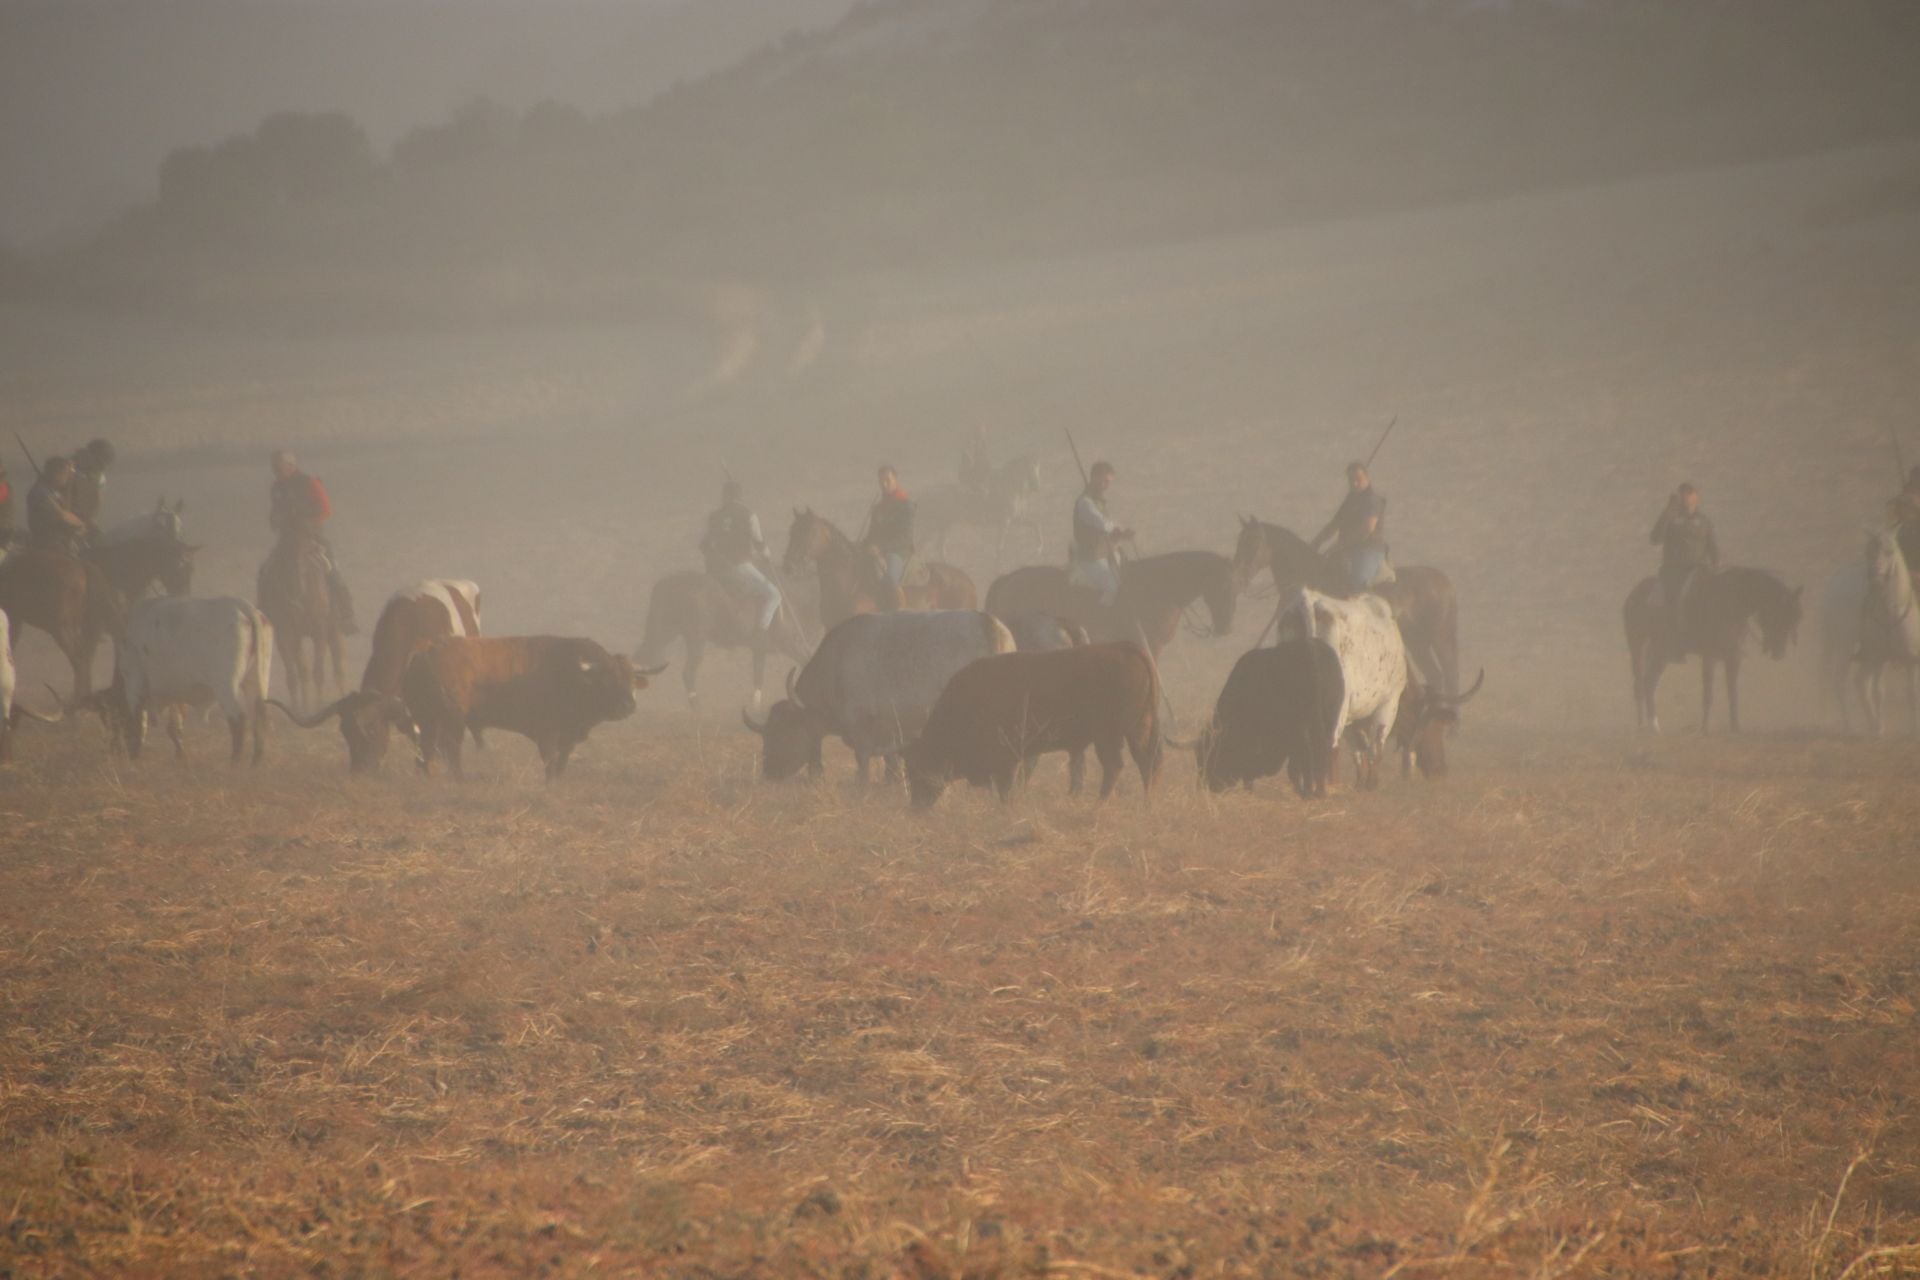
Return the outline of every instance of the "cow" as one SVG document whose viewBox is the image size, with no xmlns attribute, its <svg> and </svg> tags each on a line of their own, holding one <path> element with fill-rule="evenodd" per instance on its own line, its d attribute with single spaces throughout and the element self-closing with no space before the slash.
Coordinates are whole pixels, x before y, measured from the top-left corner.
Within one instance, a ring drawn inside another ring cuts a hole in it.
<svg viewBox="0 0 1920 1280">
<path fill-rule="evenodd" d="M 358 691 L 349 693 L 312 715 L 302 716 L 277 699 L 271 702 L 303 728 L 313 728 L 335 719 L 349 752 L 350 773 L 363 773 L 378 769 L 384 760 L 394 726 L 412 734 L 413 724 L 399 695 L 404 668 L 414 653 L 439 639 L 450 637 L 480 637 L 481 596 L 477 584 L 469 580 L 429 579 L 394 592 L 385 605 L 373 630 L 370 654 Z"/>
<path fill-rule="evenodd" d="M 1030 612 L 1018 614 L 1003 620 L 1014 639 L 1017 650 L 1021 652 L 1040 652 L 1086 645 L 1090 642 L 1085 628 L 1070 620 L 1051 614 Z"/>
<path fill-rule="evenodd" d="M 1124 640 L 1043 652 L 1003 654 L 974 661 L 954 676 L 941 693 L 919 737 L 904 753 L 914 808 L 930 809 L 950 782 L 960 778 L 975 786 L 992 786 L 1003 803 L 1039 755 L 1065 751 L 1070 755 L 1070 792 L 1078 793 L 1084 780 L 1084 751 L 1091 745 L 1102 767 L 1101 800 L 1111 795 L 1128 751 L 1138 768 L 1145 793 L 1150 794 L 1161 764 L 1162 746 L 1157 715 L 1160 693 L 1154 660 L 1141 646 Z"/>
<path fill-rule="evenodd" d="M 1478 692 L 1484 680 L 1483 668 L 1471 688 L 1461 695 L 1448 696 L 1415 678 L 1409 678 L 1401 696 L 1391 740 L 1401 754 L 1402 778 L 1409 778 L 1416 764 L 1424 778 L 1445 777 L 1449 770 L 1444 744 L 1447 733 L 1458 725 L 1458 708 Z"/>
<path fill-rule="evenodd" d="M 537 745 L 549 782 L 563 774 L 571 754 L 596 724 L 628 717 L 637 709 L 634 694 L 665 667 L 636 671 L 625 655 L 614 655 L 590 639 L 547 636 L 497 638 L 447 637 L 414 653 L 403 670 L 400 694 L 417 735 L 420 771 L 430 773 L 434 760 L 443 754 L 456 777 L 462 772 L 461 747 L 465 734 L 474 729 L 498 728 L 527 737 Z"/>
<path fill-rule="evenodd" d="M 231 763 L 239 764 L 251 723 L 253 738 L 252 763 L 257 766 L 264 758 L 264 731 L 274 639 L 272 625 L 251 603 L 234 597 L 200 598 L 170 596 L 138 601 L 129 610 L 124 639 L 116 647 L 114 676 L 110 687 L 88 700 L 105 715 L 132 760 L 141 755 L 150 713 L 163 709 L 177 759 L 185 759 L 181 728 L 182 713 L 187 706 L 217 705 L 231 732 Z"/>
<path fill-rule="evenodd" d="M 1299 796 L 1325 796 L 1332 765 L 1335 725 L 1345 701 L 1345 683 L 1338 654 L 1325 641 L 1301 637 L 1246 652 L 1236 663 L 1219 696 L 1212 718 L 1194 744 L 1201 778 L 1214 793 L 1239 784 L 1250 790 L 1255 780 L 1285 771 Z"/>
<path fill-rule="evenodd" d="M 16 671 L 13 661 L 11 644 L 8 637 L 8 621 L 4 611 L 0 611 L 0 762 L 12 759 L 12 734 L 21 719 L 33 719 L 52 724 L 62 718 L 59 714 L 49 716 L 31 710 L 15 702 Z"/>
<path fill-rule="evenodd" d="M 1342 705 L 1329 741 L 1337 752 L 1343 739 L 1351 741 L 1359 786 L 1369 789 L 1378 784 L 1378 765 L 1397 718 L 1401 695 L 1409 675 L 1405 645 L 1390 604 L 1375 595 L 1365 595 L 1343 600 L 1303 587 L 1281 612 L 1275 633 L 1278 641 L 1305 637 L 1325 640 L 1339 657 L 1344 686 Z"/>
<path fill-rule="evenodd" d="M 769 780 L 786 779 L 804 769 L 815 779 L 823 772 L 821 749 L 826 736 L 837 735 L 853 750 L 862 783 L 870 781 L 870 761 L 883 756 L 888 779 L 899 777 L 901 750 L 919 733 L 948 679 L 974 659 L 1013 652 L 1016 644 L 1006 627 L 990 614 L 966 609 L 921 613 L 855 614 L 831 628 L 798 676 L 789 675 L 787 698 L 774 705 L 760 724 L 743 711 L 745 725 L 762 738 L 762 775 Z"/>
</svg>

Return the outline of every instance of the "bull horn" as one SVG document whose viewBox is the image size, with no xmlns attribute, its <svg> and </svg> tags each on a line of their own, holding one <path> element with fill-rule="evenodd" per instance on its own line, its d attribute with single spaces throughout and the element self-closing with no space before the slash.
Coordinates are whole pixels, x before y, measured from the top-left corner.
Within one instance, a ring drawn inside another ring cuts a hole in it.
<svg viewBox="0 0 1920 1280">
<path fill-rule="evenodd" d="M 748 730 L 760 736 L 764 736 L 766 732 L 766 726 L 764 722 L 755 722 L 747 709 L 743 707 L 741 711 L 741 716 L 743 723 Z"/>
<path fill-rule="evenodd" d="M 635 676 L 641 678 L 650 678 L 664 672 L 670 663 L 662 662 L 656 666 L 635 670 Z"/>
<path fill-rule="evenodd" d="M 55 724 L 63 721 L 66 714 L 64 706 L 58 713 L 50 715 L 36 711 L 17 701 L 10 712 L 10 726 L 17 726 L 24 718 L 47 724 Z"/>
<path fill-rule="evenodd" d="M 1435 695 L 1434 700 L 1437 705 L 1449 707 L 1457 707 L 1469 700 L 1479 691 L 1484 681 L 1484 668 L 1482 668 L 1472 686 L 1463 693 L 1449 696 Z"/>
<path fill-rule="evenodd" d="M 1199 734 L 1193 737 L 1185 739 L 1178 738 L 1171 735 L 1163 735 L 1163 743 L 1177 751 L 1190 751 L 1195 749 L 1199 742 Z"/>
<path fill-rule="evenodd" d="M 322 726 L 328 721 L 344 714 L 348 704 L 356 695 L 347 694 L 311 716 L 303 717 L 289 706 L 277 699 L 270 698 L 266 700 L 267 704 L 278 708 L 299 727 L 310 729 Z"/>
</svg>

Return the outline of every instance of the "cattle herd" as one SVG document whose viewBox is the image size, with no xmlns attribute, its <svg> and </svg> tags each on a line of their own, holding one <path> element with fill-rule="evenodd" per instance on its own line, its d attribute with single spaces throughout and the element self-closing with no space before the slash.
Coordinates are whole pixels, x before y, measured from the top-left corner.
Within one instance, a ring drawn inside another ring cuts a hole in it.
<svg viewBox="0 0 1920 1280">
<path fill-rule="evenodd" d="M 1375 786 L 1383 754 L 1397 747 L 1405 773 L 1445 773 L 1445 734 L 1473 689 L 1454 693 L 1444 672 L 1425 683 L 1404 614 L 1380 595 L 1343 598 L 1302 586 L 1283 592 L 1271 647 L 1259 642 L 1236 663 L 1208 721 L 1190 741 L 1174 738 L 1164 717 L 1157 652 L 1175 630 L 1165 617 L 1132 604 L 1124 586 L 1119 602 L 1062 614 L 1030 611 L 1003 617 L 973 608 L 855 612 L 830 626 L 787 676 L 786 695 L 760 716 L 742 711 L 746 727 L 761 738 L 760 771 L 769 780 L 824 773 L 823 743 L 835 736 L 851 750 L 863 783 L 878 759 L 890 784 L 906 780 L 915 807 L 931 807 L 950 783 L 963 780 L 1007 798 L 1047 753 L 1067 754 L 1071 792 L 1080 792 L 1089 748 L 1101 766 L 1100 797 L 1111 794 L 1129 756 L 1150 794 L 1168 746 L 1194 750 L 1203 782 L 1216 791 L 1284 772 L 1301 795 L 1323 795 L 1344 754 L 1351 753 L 1359 786 Z M 116 644 L 112 682 L 91 692 L 76 664 L 75 694 L 52 716 L 16 704 L 10 641 L 20 623 L 0 624 L 0 758 L 7 754 L 21 719 L 58 720 L 79 711 L 97 714 L 128 758 L 140 757 L 150 718 L 162 717 L 177 755 L 184 756 L 183 719 L 195 707 L 217 711 L 231 730 L 231 760 L 262 760 L 269 706 L 304 728 L 338 727 L 353 774 L 379 769 L 396 734 L 411 743 L 422 773 L 441 760 L 458 775 L 465 739 L 495 728 L 532 739 L 551 781 L 595 725 L 633 715 L 637 694 L 666 664 L 641 665 L 584 637 L 482 635 L 481 591 L 473 581 L 431 578 L 393 593 L 378 616 L 360 686 L 327 702 L 295 680 L 292 704 L 270 696 L 276 627 L 245 599 L 142 594 L 120 609 L 107 631 Z M 1231 625 L 1231 596 L 1220 604 L 1214 579 L 1244 587 L 1242 566 L 1190 551 L 1122 583 L 1189 574 L 1199 586 L 1175 589 L 1173 618 L 1196 591 L 1207 599 L 1218 635 Z M 658 649 L 651 618 L 642 662 Z M 996 584 L 988 605 L 1011 595 Z M 18 565 L 0 569 L 4 588 Z"/>
</svg>

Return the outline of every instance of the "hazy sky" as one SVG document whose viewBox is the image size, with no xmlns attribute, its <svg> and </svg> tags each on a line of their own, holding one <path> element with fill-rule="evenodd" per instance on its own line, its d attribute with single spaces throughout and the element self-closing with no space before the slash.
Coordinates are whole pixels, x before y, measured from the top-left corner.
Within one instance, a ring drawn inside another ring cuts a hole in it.
<svg viewBox="0 0 1920 1280">
<path fill-rule="evenodd" d="M 850 8 L 853 0 L 0 0 L 0 243 L 31 247 L 87 233 L 106 215 L 151 193 L 159 163 L 173 148 L 243 133 L 275 109 L 347 110 L 367 126 L 379 145 L 482 94 L 518 107 L 549 96 L 594 110 L 636 103 L 674 82 L 713 71 L 794 28 L 827 24 Z"/>
</svg>

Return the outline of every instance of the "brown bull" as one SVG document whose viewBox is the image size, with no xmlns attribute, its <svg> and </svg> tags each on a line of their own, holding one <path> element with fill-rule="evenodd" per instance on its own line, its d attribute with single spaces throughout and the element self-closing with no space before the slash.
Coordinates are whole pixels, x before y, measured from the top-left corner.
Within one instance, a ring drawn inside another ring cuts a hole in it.
<svg viewBox="0 0 1920 1280">
<path fill-rule="evenodd" d="M 277 699 L 270 701 L 303 728 L 314 728 L 336 719 L 349 752 L 350 771 L 358 774 L 379 768 L 386 756 L 394 726 L 411 733 L 412 719 L 398 695 L 405 666 L 414 653 L 446 637 L 479 637 L 481 598 L 476 584 L 463 580 L 436 579 L 420 582 L 395 593 L 384 606 L 373 631 L 370 655 L 358 690 L 348 694 L 309 716 L 302 716 Z"/>
<path fill-rule="evenodd" d="M 540 636 L 532 637 L 443 639 L 412 656 L 401 679 L 401 697 L 418 732 L 421 771 L 428 772 L 437 755 L 444 754 L 455 775 L 460 773 L 463 735 L 474 729 L 497 728 L 531 738 L 539 750 L 549 781 L 563 773 L 571 753 L 597 724 L 625 718 L 636 710 L 634 692 L 665 667 L 636 672 L 629 660 L 588 639 Z"/>
<path fill-rule="evenodd" d="M 1449 772 L 1445 746 L 1446 735 L 1459 724 L 1458 708 L 1477 693 L 1484 681 L 1483 668 L 1471 688 L 1458 696 L 1448 696 L 1417 680 L 1410 679 L 1402 692 L 1392 738 L 1402 757 L 1402 777 L 1409 778 L 1416 764 L 1424 778 L 1444 777 Z"/>
<path fill-rule="evenodd" d="M 1101 799 L 1111 794 L 1123 764 L 1123 752 L 1130 752 L 1149 793 L 1161 764 L 1162 746 L 1157 714 L 1160 694 L 1154 662 L 1141 647 L 1125 641 L 1042 652 L 1010 653 L 976 660 L 952 677 L 938 699 L 920 738 L 904 752 L 914 805 L 923 809 L 933 805 L 949 782 L 962 779 L 977 787 L 991 785 L 1004 802 L 1016 781 L 1043 753 L 1066 752 L 1070 755 L 1070 791 L 1078 793 L 1084 778 L 1084 752 L 1092 745 L 1102 767 Z"/>
</svg>

